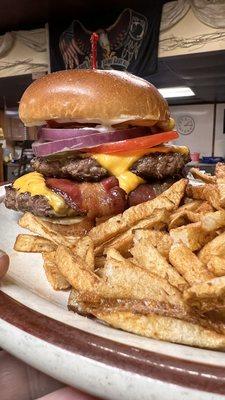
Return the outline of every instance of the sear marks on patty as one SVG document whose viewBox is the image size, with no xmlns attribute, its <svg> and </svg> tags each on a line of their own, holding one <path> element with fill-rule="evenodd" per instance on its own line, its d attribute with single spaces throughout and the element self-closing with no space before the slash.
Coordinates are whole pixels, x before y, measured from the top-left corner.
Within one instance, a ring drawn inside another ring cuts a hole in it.
<svg viewBox="0 0 225 400">
<path fill-rule="evenodd" d="M 82 182 L 84 181 L 97 182 L 108 176 L 108 172 L 105 168 L 101 167 L 99 163 L 94 159 L 90 157 L 81 159 L 83 158 L 58 159 L 52 160 L 39 157 L 35 157 L 31 162 L 33 169 L 47 177 L 64 178 L 68 178 L 76 180 Z"/>
<path fill-rule="evenodd" d="M 5 205 L 8 208 L 17 211 L 25 212 L 28 211 L 32 213 L 37 216 L 44 217 L 55 217 L 56 215 L 55 211 L 51 206 L 48 201 L 45 197 L 40 195 L 32 196 L 27 192 L 19 194 L 16 189 L 15 190 L 12 186 L 8 186 L 4 189 L 6 190 Z"/>
<path fill-rule="evenodd" d="M 170 176 L 178 175 L 184 167 L 186 163 L 190 161 L 189 155 L 183 155 L 179 153 L 170 153 L 155 153 L 148 155 L 144 156 L 134 163 L 130 170 L 137 175 L 143 178 L 143 179 L 151 181 L 162 180 Z"/>
<path fill-rule="evenodd" d="M 128 195 L 128 206 L 130 207 L 153 199 L 169 188 L 174 182 L 181 178 L 181 176 L 179 176 L 172 178 L 168 178 L 167 180 L 162 182 L 148 183 L 141 184 Z"/>
</svg>

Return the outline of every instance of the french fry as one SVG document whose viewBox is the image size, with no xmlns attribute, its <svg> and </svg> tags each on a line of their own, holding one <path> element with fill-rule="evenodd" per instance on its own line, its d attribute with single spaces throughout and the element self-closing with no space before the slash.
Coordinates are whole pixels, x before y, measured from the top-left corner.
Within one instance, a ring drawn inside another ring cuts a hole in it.
<svg viewBox="0 0 225 400">
<path fill-rule="evenodd" d="M 220 210 L 222 205 L 221 200 L 220 193 L 218 189 L 218 183 L 217 186 L 213 184 L 207 184 L 206 187 L 206 199 L 215 209 Z"/>
<path fill-rule="evenodd" d="M 197 283 L 206 281 L 213 278 L 213 274 L 209 271 L 208 271 L 206 267 L 190 249 L 182 243 L 174 243 L 171 247 L 169 254 L 169 258 L 170 262 L 174 267 L 184 278 L 191 286 Z"/>
<path fill-rule="evenodd" d="M 180 241 L 186 245 L 190 250 L 195 251 L 200 250 L 202 247 L 204 245 L 214 238 L 217 234 L 214 232 L 207 232 L 203 230 L 200 222 L 196 222 L 198 223 L 193 223 L 173 229 L 170 230 L 170 235 L 173 241 L 176 242 L 180 242 Z"/>
<path fill-rule="evenodd" d="M 192 198 L 194 199 L 205 200 L 211 204 L 213 208 L 219 210 L 221 209 L 221 205 L 220 194 L 217 185 L 213 184 L 206 184 L 197 186 L 188 185 L 186 191 L 187 196 Z"/>
<path fill-rule="evenodd" d="M 43 253 L 44 264 L 44 268 L 47 279 L 55 291 L 56 290 L 65 290 L 70 288 L 70 284 L 69 283 L 59 271 L 55 261 L 55 251 L 47 253 Z"/>
<path fill-rule="evenodd" d="M 225 275 L 225 258 L 224 258 L 217 256 L 212 256 L 209 261 L 207 265 L 209 271 L 210 271 L 216 276 L 220 277 Z"/>
<path fill-rule="evenodd" d="M 88 304 L 87 306 L 81 301 L 80 300 L 79 292 L 72 288 L 70 292 L 70 293 L 67 306 L 69 310 L 75 312 L 80 315 L 85 316 L 91 316 L 91 314 L 88 310 Z"/>
<path fill-rule="evenodd" d="M 201 222 L 202 229 L 209 232 L 218 230 L 220 228 L 225 226 L 225 210 L 219 210 L 219 211 L 207 213 L 201 216 L 200 220 Z"/>
<path fill-rule="evenodd" d="M 117 250 L 123 254 L 128 254 L 127 253 L 132 245 L 133 241 L 134 233 L 136 229 L 145 228 L 151 228 L 158 229 L 164 226 L 168 220 L 169 215 L 167 210 L 163 209 L 156 209 L 153 215 L 150 216 L 150 217 L 140 221 L 140 222 L 133 226 L 125 232 L 119 235 L 112 239 L 108 242 L 102 244 L 95 249 L 95 255 L 97 256 L 102 255 L 104 251 L 106 252 L 108 248 L 113 248 Z"/>
<path fill-rule="evenodd" d="M 155 247 L 148 242 L 148 240 L 142 238 L 137 239 L 136 235 L 133 248 L 130 251 L 134 258 L 137 264 L 143 267 L 147 270 L 156 275 L 165 279 L 173 286 L 177 288 L 181 292 L 189 286 L 182 276 L 176 271 L 158 251 Z"/>
<path fill-rule="evenodd" d="M 216 237 L 208 243 L 202 248 L 198 254 L 198 256 L 201 262 L 205 264 L 208 264 L 209 261 L 212 256 L 219 256 L 223 257 L 225 253 L 225 232 Z"/>
<path fill-rule="evenodd" d="M 184 294 L 184 300 L 190 305 L 203 312 L 214 310 L 219 310 L 224 309 L 225 305 L 225 276 L 217 277 L 202 283 L 196 284 L 192 286 L 188 289 L 184 291 L 183 296 Z"/>
<path fill-rule="evenodd" d="M 68 248 L 62 245 L 57 247 L 55 259 L 58 268 L 61 273 L 71 285 L 75 289 L 79 291 L 86 291 L 92 293 L 97 292 L 97 289 L 100 282 L 100 278 L 93 272 L 87 269 L 85 262 L 82 258 L 75 254 Z"/>
<path fill-rule="evenodd" d="M 205 192 L 206 184 L 198 185 L 199 186 L 194 186 L 190 184 L 188 184 L 186 188 L 186 195 L 190 198 L 197 200 L 206 200 L 205 196 Z"/>
<path fill-rule="evenodd" d="M 196 212 L 194 213 L 204 214 L 208 212 L 210 212 L 214 211 L 214 210 L 211 204 L 206 201 L 203 201 L 194 211 Z"/>
<path fill-rule="evenodd" d="M 125 311 L 129 311 L 145 315 L 154 313 L 155 314 L 173 317 L 177 318 L 181 318 L 188 321 L 194 322 L 199 321 L 199 315 L 193 312 L 188 308 L 185 310 L 177 305 L 156 301 L 153 299 L 148 300 L 118 299 L 109 299 L 101 298 L 97 301 L 93 302 L 86 302 L 83 298 L 83 294 L 76 291 L 72 288 L 68 303 L 68 307 L 74 311 L 84 315 L 85 313 L 94 315 L 96 311 L 106 312 Z M 203 325 L 208 327 L 209 325 L 206 321 L 202 320 Z M 221 328 L 216 326 L 217 331 L 221 332 Z"/>
<path fill-rule="evenodd" d="M 106 258 L 105 256 L 96 256 L 94 260 L 95 270 L 98 269 L 99 269 L 103 268 L 105 264 Z"/>
<path fill-rule="evenodd" d="M 34 253 L 51 252 L 55 250 L 56 249 L 56 245 L 52 242 L 49 240 L 42 237 L 33 235 L 25 234 L 19 234 L 16 239 L 16 241 L 14 245 L 14 250 L 21 252 L 29 252 Z"/>
<path fill-rule="evenodd" d="M 92 270 L 94 270 L 95 266 L 94 251 L 94 245 L 92 239 L 88 236 L 86 236 L 82 238 L 78 240 L 78 241 L 73 249 L 74 254 L 79 256 L 84 261 L 83 265 L 85 269 Z"/>
<path fill-rule="evenodd" d="M 134 233 L 134 240 L 140 241 L 139 240 L 143 239 L 147 240 L 150 244 L 156 248 L 160 254 L 168 260 L 169 260 L 169 251 L 172 244 L 172 240 L 169 234 L 165 232 L 160 231 L 151 229 L 136 229 Z"/>
<path fill-rule="evenodd" d="M 216 165 L 215 172 L 217 185 L 219 193 L 220 198 L 220 202 L 223 208 L 225 205 L 225 164 L 221 163 L 217 163 Z"/>
<path fill-rule="evenodd" d="M 201 214 L 196 212 L 188 211 L 186 211 L 186 216 L 189 222 L 193 223 L 198 222 L 201 220 Z"/>
<path fill-rule="evenodd" d="M 154 314 L 146 315 L 147 316 L 135 314 L 128 312 L 106 312 L 96 311 L 95 316 L 101 320 L 105 321 L 113 327 L 147 337 L 175 343 L 179 343 L 187 345 L 211 349 L 225 350 L 225 336 L 203 327 L 196 323 L 187 322 L 182 320 L 164 316 Z"/>
<path fill-rule="evenodd" d="M 187 211 L 191 211 L 194 212 L 202 203 L 202 201 L 200 200 L 192 200 L 179 207 L 176 211 L 171 214 L 169 220 L 169 229 L 172 229 L 180 226 L 189 222 L 189 219 L 187 215 Z"/>
<path fill-rule="evenodd" d="M 77 238 L 72 238 L 72 240 L 69 240 L 63 236 L 53 228 L 50 228 L 47 222 L 42 220 L 41 218 L 37 217 L 32 214 L 28 212 L 27 212 L 20 218 L 19 223 L 20 226 L 29 230 L 32 232 L 37 234 L 51 241 L 57 245 L 59 244 L 63 244 L 69 247 L 71 247 L 77 242 Z"/>
<path fill-rule="evenodd" d="M 148 218 L 153 215 L 156 209 L 164 209 L 168 211 L 173 211 L 178 207 L 183 195 L 186 188 L 187 183 L 187 179 L 182 179 L 175 183 L 166 191 L 154 199 L 137 205 L 128 209 L 122 214 L 116 216 L 109 219 L 105 222 L 99 225 L 94 228 L 89 232 L 89 236 L 93 239 L 95 247 L 96 247 L 108 241 L 114 237 L 128 230 L 132 226 L 136 224 L 142 220 Z"/>
<path fill-rule="evenodd" d="M 191 173 L 195 179 L 198 179 L 204 182 L 205 183 L 216 183 L 216 177 L 208 174 L 204 173 L 198 169 L 193 167 L 189 169 Z"/>
<path fill-rule="evenodd" d="M 183 306 L 183 301 L 180 292 L 174 287 L 169 284 L 167 280 L 154 274 L 124 258 L 114 249 L 109 249 L 107 253 L 107 258 L 102 273 L 103 278 L 105 278 L 109 286 L 120 290 L 120 295 L 116 296 L 119 298 L 136 299 L 153 299 Z"/>
<path fill-rule="evenodd" d="M 178 213 L 174 214 L 176 215 L 171 215 L 169 222 L 168 228 L 169 226 L 169 230 L 174 229 L 183 225 L 185 225 L 189 222 L 189 218 L 188 220 L 186 210 L 183 210 Z"/>
<path fill-rule="evenodd" d="M 56 252 L 56 261 L 60 271 L 75 289 L 82 293 L 83 300 L 90 303 L 103 298 L 138 299 L 153 299 L 178 305 L 186 310 L 180 293 L 177 289 L 173 287 L 164 279 L 157 277 L 141 268 L 126 260 L 116 251 L 112 249 L 108 251 L 106 263 L 102 271 L 102 279 L 91 271 L 84 269 L 82 260 L 77 256 L 75 258 L 71 251 L 64 246 L 59 246 Z"/>
</svg>

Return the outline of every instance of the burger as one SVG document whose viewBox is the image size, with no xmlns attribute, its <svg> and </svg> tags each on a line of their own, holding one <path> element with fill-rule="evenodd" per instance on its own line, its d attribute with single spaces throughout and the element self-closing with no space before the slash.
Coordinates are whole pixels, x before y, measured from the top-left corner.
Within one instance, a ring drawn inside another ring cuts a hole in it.
<svg viewBox="0 0 225 400">
<path fill-rule="evenodd" d="M 178 138 L 178 133 L 174 130 L 174 122 L 170 115 L 167 102 L 155 87 L 147 81 L 125 72 L 110 70 L 68 70 L 47 75 L 33 82 L 23 94 L 19 107 L 19 117 L 27 127 L 38 126 L 38 140 L 33 143 L 34 158 L 31 163 L 33 171 L 16 179 L 14 183 L 6 188 L 5 206 L 21 212 L 28 211 L 39 217 L 58 218 L 75 217 L 106 218 L 122 212 L 128 207 L 144 202 L 157 196 L 183 175 L 185 165 L 189 160 L 189 151 L 187 147 L 174 146 L 168 143 Z"/>
</svg>

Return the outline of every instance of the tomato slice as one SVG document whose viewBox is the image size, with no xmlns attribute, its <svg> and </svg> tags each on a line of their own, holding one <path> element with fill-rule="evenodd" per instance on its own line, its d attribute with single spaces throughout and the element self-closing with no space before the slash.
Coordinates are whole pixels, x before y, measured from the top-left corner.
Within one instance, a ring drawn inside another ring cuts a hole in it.
<svg viewBox="0 0 225 400">
<path fill-rule="evenodd" d="M 126 152 L 133 152 L 142 149 L 150 148 L 168 141 L 177 139 L 180 135 L 175 131 L 170 131 L 168 132 L 164 132 L 136 138 L 129 139 L 117 142 L 107 143 L 94 147 L 87 149 L 88 153 L 102 153 L 106 154 Z"/>
</svg>

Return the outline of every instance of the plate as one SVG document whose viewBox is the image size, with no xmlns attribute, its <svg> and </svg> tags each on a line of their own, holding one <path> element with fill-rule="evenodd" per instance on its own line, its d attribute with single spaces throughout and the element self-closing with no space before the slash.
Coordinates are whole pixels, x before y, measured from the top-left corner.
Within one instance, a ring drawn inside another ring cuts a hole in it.
<svg viewBox="0 0 225 400">
<path fill-rule="evenodd" d="M 17 226 L 18 213 L 6 209 L 3 204 L 0 204 L 0 247 L 10 255 L 11 263 L 9 271 L 1 285 L 0 296 L 0 346 L 34 367 L 69 385 L 73 386 L 104 399 L 118 400 L 157 399 L 163 400 L 184 399 L 194 399 L 219 400 L 225 392 L 225 358 L 224 353 L 198 349 L 186 346 L 168 343 L 142 337 L 117 330 L 91 319 L 77 315 L 67 310 L 67 301 L 69 292 L 57 292 L 52 290 L 45 277 L 42 266 L 42 259 L 40 255 L 19 253 L 12 250 L 16 235 L 25 231 Z M 0 198 L 4 193 L 4 188 L 0 189 Z"/>
</svg>

